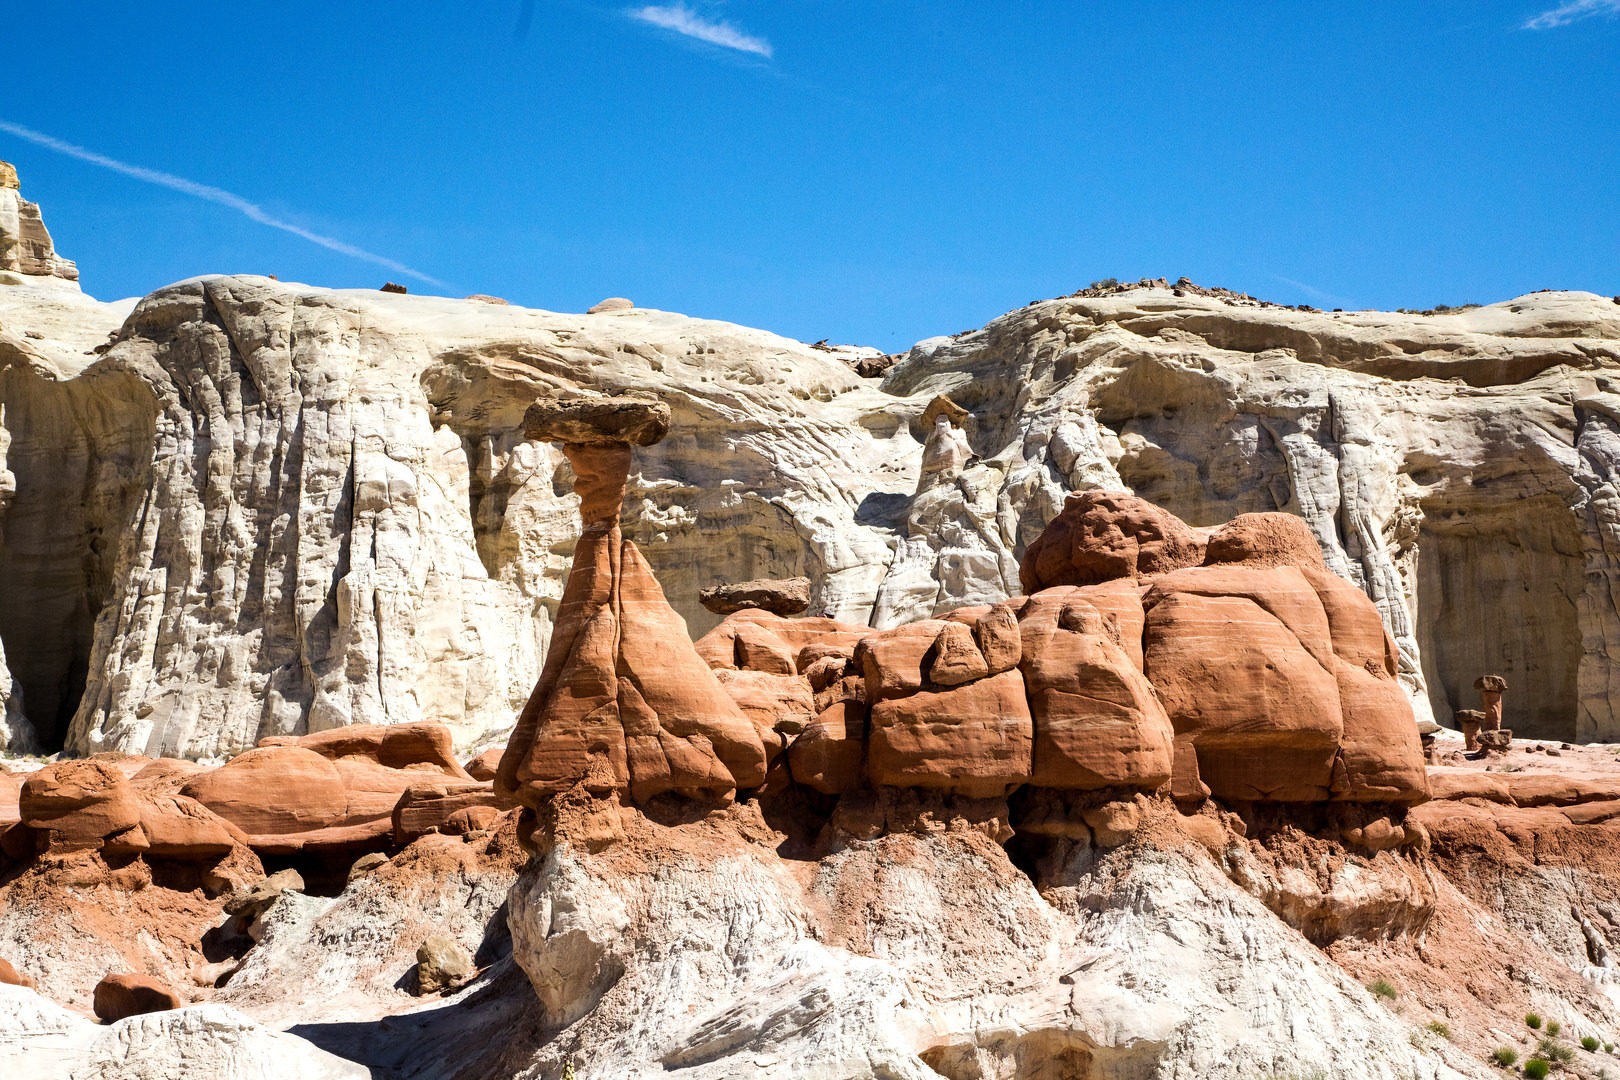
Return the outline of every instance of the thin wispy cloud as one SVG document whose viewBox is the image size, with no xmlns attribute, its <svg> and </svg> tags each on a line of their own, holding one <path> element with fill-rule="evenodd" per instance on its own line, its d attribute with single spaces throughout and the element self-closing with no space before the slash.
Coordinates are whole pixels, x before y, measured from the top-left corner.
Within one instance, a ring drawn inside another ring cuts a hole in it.
<svg viewBox="0 0 1620 1080">
<path fill-rule="evenodd" d="M 1613 18 L 1620 15 L 1620 0 L 1569 0 L 1561 5 L 1538 14 L 1521 25 L 1524 30 L 1542 30 L 1559 28 L 1581 20 L 1601 16 Z"/>
<path fill-rule="evenodd" d="M 1353 302 L 1305 283 L 1281 275 L 1271 274 L 1272 279 L 1294 288 L 1320 304 L 1346 308 L 1353 308 L 1357 306 Z"/>
<path fill-rule="evenodd" d="M 750 34 L 723 20 L 706 18 L 683 2 L 665 5 L 650 5 L 629 9 L 626 13 L 630 18 L 719 47 L 757 55 L 767 59 L 773 56 L 773 48 L 767 40 Z"/>
<path fill-rule="evenodd" d="M 293 235 L 330 250 L 436 286 L 447 287 L 446 283 L 394 260 L 337 239 L 319 234 L 272 215 L 256 204 L 231 192 L 163 172 L 124 162 L 9 121 L 0 120 L 0 131 L 83 161 L 127 176 L 235 210 L 255 222 Z"/>
</svg>

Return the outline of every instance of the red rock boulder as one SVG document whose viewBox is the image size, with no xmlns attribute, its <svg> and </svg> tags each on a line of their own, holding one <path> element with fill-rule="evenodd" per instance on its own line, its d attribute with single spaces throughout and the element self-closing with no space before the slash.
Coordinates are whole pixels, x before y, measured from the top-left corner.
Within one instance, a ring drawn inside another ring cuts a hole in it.
<svg viewBox="0 0 1620 1080">
<path fill-rule="evenodd" d="M 464 764 L 464 769 L 471 778 L 481 781 L 493 781 L 498 772 L 500 760 L 504 752 L 504 747 L 495 747 L 484 751 Z"/>
<path fill-rule="evenodd" d="M 1158 506 L 1136 496 L 1119 492 L 1089 491 L 1070 495 L 1062 511 L 1027 548 L 1020 567 L 1020 582 L 1026 595 L 1061 585 L 1093 585 L 1117 579 L 1151 576 L 1203 563 L 1205 551 L 1205 535 Z"/>
<path fill-rule="evenodd" d="M 788 748 L 789 771 L 793 781 L 825 794 L 838 795 L 854 790 L 863 784 L 867 711 L 865 703 L 841 700 L 834 702 L 813 719 L 808 727 L 792 741 Z"/>
<path fill-rule="evenodd" d="M 1159 578 L 1145 597 L 1145 672 L 1160 696 L 1178 737 L 1186 739 L 1195 753 L 1199 776 L 1217 798 L 1236 801 L 1326 801 L 1332 793 L 1334 765 L 1344 730 L 1327 617 L 1313 589 L 1300 571 L 1289 566 L 1269 569 L 1223 566 L 1181 570 Z"/>
<path fill-rule="evenodd" d="M 19 803 L 23 779 L 0 766 L 0 833 L 20 821 Z"/>
<path fill-rule="evenodd" d="M 1030 779 L 1033 726 L 1022 675 L 1016 670 L 945 686 L 931 680 L 943 639 L 959 648 L 978 648 L 962 640 L 962 624 L 937 620 L 923 620 L 861 639 L 854 659 L 862 668 L 869 712 L 866 772 L 874 785 L 939 789 L 975 797 L 1003 796 Z"/>
<path fill-rule="evenodd" d="M 513 805 L 495 793 L 490 782 L 447 780 L 414 784 L 401 795 L 392 813 L 393 842 L 403 845 L 429 833 L 462 831 L 450 827 L 457 814 L 477 808 L 487 809 L 492 817 Z"/>
<path fill-rule="evenodd" d="M 59 762 L 41 769 L 23 783 L 19 798 L 19 814 L 22 824 L 35 831 L 43 846 L 55 851 L 100 850 L 109 846 L 138 851 L 146 846 L 140 827 L 142 808 L 140 797 L 122 772 L 104 762 L 83 760 Z"/>
<path fill-rule="evenodd" d="M 442 724 L 424 721 L 392 725 L 366 724 L 345 726 L 303 736 L 274 737 L 261 740 L 259 747 L 295 746 L 318 753 L 332 760 L 351 763 L 368 762 L 393 770 L 431 770 L 449 776 L 466 779 L 467 775 L 455 757 L 451 732 Z"/>
<path fill-rule="evenodd" d="M 1024 601 L 1019 626 L 1023 642 L 1021 670 L 1030 701 L 1034 725 L 1032 782 L 1036 787 L 1080 790 L 1122 787 L 1156 790 L 1171 778 L 1172 726 L 1155 692 L 1121 644 L 1120 618 L 1104 615 L 1104 609 L 1118 606 L 1122 595 L 1091 588 L 1051 588 Z M 1144 621 L 1133 590 L 1128 599 L 1136 605 L 1130 624 Z M 1102 609 L 1091 602 L 1101 592 L 1106 599 Z"/>
<path fill-rule="evenodd" d="M 1240 564 L 1252 567 L 1294 566 L 1303 569 L 1326 570 L 1319 545 L 1303 518 L 1283 512 L 1244 513 L 1209 532 L 1204 565 Z"/>
<path fill-rule="evenodd" d="M 247 836 L 249 845 L 260 854 L 293 854 L 308 846 L 337 846 L 360 843 L 380 834 L 374 816 L 356 822 L 349 817 L 349 795 L 343 775 L 332 760 L 314 751 L 295 746 L 269 746 L 246 751 L 219 768 L 192 778 L 181 792 L 239 828 Z M 391 806 L 383 818 L 385 832 L 390 824 Z"/>
<path fill-rule="evenodd" d="M 743 610 L 732 614 L 694 644 L 695 651 L 714 669 L 752 670 L 781 675 L 802 674 L 815 659 L 836 654 L 851 656 L 858 641 L 871 633 L 870 628 L 841 623 L 829 618 L 788 619 L 762 610 Z"/>
<path fill-rule="evenodd" d="M 183 1003 L 175 992 L 163 981 L 153 976 L 133 974 L 109 974 L 94 988 L 93 1007 L 96 1016 L 104 1023 L 110 1024 L 132 1016 L 181 1008 Z"/>
<path fill-rule="evenodd" d="M 307 849 L 369 846 L 392 835 L 394 810 L 407 789 L 422 782 L 474 783 L 454 757 L 450 733 L 441 725 L 425 722 L 399 725 L 356 725 L 300 737 L 276 737 L 187 782 L 181 792 L 239 828 L 255 851 L 265 854 L 289 854 Z"/>
<path fill-rule="evenodd" d="M 1411 707 L 1397 679 L 1397 652 L 1375 608 L 1359 588 L 1326 570 L 1303 570 L 1323 605 L 1329 624 L 1334 656 L 1332 667 L 1340 695 L 1343 730 L 1333 783 L 1334 798 L 1341 801 L 1416 804 L 1429 798 L 1428 770 Z"/>
</svg>

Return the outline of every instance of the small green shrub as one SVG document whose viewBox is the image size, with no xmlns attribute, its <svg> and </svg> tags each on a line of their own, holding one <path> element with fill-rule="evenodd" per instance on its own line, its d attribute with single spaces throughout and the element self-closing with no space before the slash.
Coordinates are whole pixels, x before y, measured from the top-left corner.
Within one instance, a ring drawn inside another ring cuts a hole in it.
<svg viewBox="0 0 1620 1080">
<path fill-rule="evenodd" d="M 1397 999 L 1398 993 L 1392 984 L 1383 979 L 1378 979 L 1367 986 L 1368 990 L 1379 998 L 1392 1001 Z"/>
<path fill-rule="evenodd" d="M 1539 1014 L 1533 1013 L 1529 1013 L 1524 1017 L 1524 1021 L 1529 1028 L 1539 1030 L 1542 1026 L 1543 1020 Z"/>
<path fill-rule="evenodd" d="M 1589 1052 L 1596 1052 L 1601 1045 L 1600 1040 L 1592 1036 L 1585 1036 L 1580 1041 L 1582 1047 Z"/>
<path fill-rule="evenodd" d="M 1548 1021 L 1546 1027 L 1547 1035 L 1556 1036 L 1561 1032 L 1561 1024 L 1556 1021 Z"/>
<path fill-rule="evenodd" d="M 1614 1053 L 1614 1044 L 1606 1042 L 1602 1045 L 1606 1053 Z"/>
<path fill-rule="evenodd" d="M 1573 1060 L 1575 1056 L 1575 1052 L 1573 1048 L 1556 1040 L 1550 1036 L 1545 1036 L 1538 1042 L 1538 1055 L 1546 1059 L 1562 1063 L 1566 1063 Z"/>
<path fill-rule="evenodd" d="M 1445 1039 L 1450 1040 L 1452 1036 L 1451 1030 L 1447 1024 L 1439 1020 L 1429 1021 L 1425 1028 L 1430 1032 Z"/>
<path fill-rule="evenodd" d="M 1549 1073 L 1551 1067 L 1549 1062 L 1540 1058 L 1531 1058 L 1524 1063 L 1523 1074 L 1529 1080 L 1545 1080 Z"/>
<path fill-rule="evenodd" d="M 1500 1046 L 1493 1051 L 1491 1058 L 1499 1067 L 1509 1068 L 1517 1063 L 1519 1056 L 1518 1051 L 1514 1048 L 1506 1046 Z"/>
</svg>

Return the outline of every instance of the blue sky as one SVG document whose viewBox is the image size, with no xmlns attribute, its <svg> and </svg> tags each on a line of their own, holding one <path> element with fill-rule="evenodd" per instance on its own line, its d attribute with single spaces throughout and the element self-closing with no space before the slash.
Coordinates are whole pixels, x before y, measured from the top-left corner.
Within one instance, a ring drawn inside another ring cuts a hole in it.
<svg viewBox="0 0 1620 1080">
<path fill-rule="evenodd" d="M 1033 299 L 1065 294 L 1099 277 L 1185 276 L 1290 303 L 1377 308 L 1490 301 L 1545 287 L 1620 292 L 1620 0 L 1420 3 L 931 3 L 813 0 L 609 4 L 508 0 L 463 3 L 36 3 L 7 12 L 7 35 L 27 58 L 0 97 L 0 121 L 217 191 L 185 191 L 84 160 L 0 129 L 0 146 L 93 295 L 133 296 L 195 273 L 249 271 L 344 288 L 400 280 L 414 292 L 489 293 L 552 310 L 580 310 L 608 295 L 791 334 L 899 349 L 922 337 L 970 328 Z"/>
</svg>

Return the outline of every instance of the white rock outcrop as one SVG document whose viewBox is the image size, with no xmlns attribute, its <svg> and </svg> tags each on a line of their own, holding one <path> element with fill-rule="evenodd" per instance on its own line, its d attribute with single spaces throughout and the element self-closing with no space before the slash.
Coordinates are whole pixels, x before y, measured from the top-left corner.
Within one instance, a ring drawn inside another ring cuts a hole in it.
<svg viewBox="0 0 1620 1080">
<path fill-rule="evenodd" d="M 0 285 L 19 284 L 29 278 L 48 278 L 77 288 L 78 272 L 75 263 L 58 255 L 42 218 L 39 205 L 21 197 L 18 173 L 10 163 L 0 161 Z"/>
<path fill-rule="evenodd" d="M 26 989 L 0 983 L 0 1074 L 15 1077 L 55 1077 L 64 1080 L 277 1080 L 291 1076 L 306 1080 L 364 1080 L 372 1074 L 365 1067 L 328 1053 L 291 1034 L 268 1029 L 227 1006 L 208 1004 L 130 1017 L 104 1028 Z"/>
<path fill-rule="evenodd" d="M 840 1080 L 1101 1076 L 1221 1080 L 1273 1075 L 1450 1078 L 1484 1072 L 1414 1047 L 1376 999 L 1195 851 L 1140 847 L 1101 857 L 1082 844 L 1049 867 L 1040 893 L 993 842 L 966 824 L 848 844 L 804 868 L 777 857 L 772 844 L 727 838 L 730 827 L 769 839 L 740 806 L 725 825 L 716 820 L 655 831 L 664 847 L 654 859 L 613 846 L 596 856 L 562 843 L 524 873 L 510 896 L 514 952 L 546 1009 L 546 1031 L 557 1031 L 520 1075 L 535 1080 L 558 1075 L 569 1060 L 582 1080 L 678 1075 L 696 1080 L 748 1076 Z"/>
<path fill-rule="evenodd" d="M 540 392 L 652 391 L 675 409 L 672 437 L 637 457 L 625 523 L 695 636 L 715 624 L 697 594 L 722 581 L 809 576 L 812 612 L 882 627 L 1016 591 L 1016 557 L 1074 489 L 1125 486 L 1199 525 L 1247 511 L 1287 509 L 1308 521 L 1331 566 L 1368 590 L 1400 648 L 1402 676 L 1421 718 L 1471 706 L 1476 675 L 1494 670 L 1508 677 L 1507 723 L 1525 735 L 1618 739 L 1620 463 L 1620 304 L 1586 293 L 1541 293 L 1470 311 L 1432 315 L 1298 311 L 1190 290 L 1150 287 L 1034 303 L 969 334 L 921 342 L 877 380 L 854 374 L 871 351 L 807 346 L 758 331 L 640 308 L 593 316 L 367 291 L 330 292 L 256 278 L 202 278 L 145 298 L 121 328 L 109 307 L 0 294 L 0 400 L 13 493 L 0 521 L 0 638 L 27 717 L 43 746 L 220 756 L 264 737 L 362 721 L 444 720 L 467 746 L 508 729 L 535 679 L 577 527 L 567 466 L 557 448 L 524 439 L 521 414 Z M 965 410 L 928 409 L 943 394 Z"/>
</svg>

